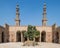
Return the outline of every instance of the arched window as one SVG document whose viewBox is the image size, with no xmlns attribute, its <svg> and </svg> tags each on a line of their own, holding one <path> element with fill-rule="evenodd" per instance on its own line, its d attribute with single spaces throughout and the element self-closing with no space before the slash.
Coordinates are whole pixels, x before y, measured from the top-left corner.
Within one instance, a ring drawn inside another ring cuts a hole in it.
<svg viewBox="0 0 60 48">
<path fill-rule="evenodd" d="M 1 36 L 2 40 L 2 44 L 4 41 L 4 32 L 2 32 L 2 38 Z"/>
<path fill-rule="evenodd" d="M 46 40 L 46 33 L 47 32 L 43 31 L 41 33 L 41 42 L 45 42 Z"/>
<path fill-rule="evenodd" d="M 16 38 L 17 42 L 21 42 L 21 32 L 19 30 L 16 34 Z"/>
</svg>

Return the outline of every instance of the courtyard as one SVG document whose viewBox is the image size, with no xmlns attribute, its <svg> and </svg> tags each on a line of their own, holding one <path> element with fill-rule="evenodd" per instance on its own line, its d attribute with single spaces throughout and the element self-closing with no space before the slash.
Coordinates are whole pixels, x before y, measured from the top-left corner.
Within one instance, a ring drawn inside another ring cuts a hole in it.
<svg viewBox="0 0 60 48">
<path fill-rule="evenodd" d="M 0 48 L 60 48 L 60 44 L 52 43 L 48 43 L 40 42 L 39 45 L 35 46 L 23 46 L 23 43 L 19 42 L 11 42 L 13 43 L 9 42 L 11 43 L 2 43 L 0 44 Z"/>
</svg>

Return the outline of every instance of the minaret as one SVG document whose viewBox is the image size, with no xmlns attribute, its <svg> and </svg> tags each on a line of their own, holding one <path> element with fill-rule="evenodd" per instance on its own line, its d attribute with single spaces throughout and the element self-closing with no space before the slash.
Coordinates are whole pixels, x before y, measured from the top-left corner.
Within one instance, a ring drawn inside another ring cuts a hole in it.
<svg viewBox="0 0 60 48">
<path fill-rule="evenodd" d="M 46 26 L 47 24 L 46 12 L 46 2 L 44 2 L 43 11 L 43 17 L 42 22 L 42 26 Z"/>
<path fill-rule="evenodd" d="M 16 8 L 16 16 L 15 23 L 16 21 L 16 26 L 20 26 L 20 23 L 19 14 L 20 16 L 19 11 L 19 5 L 17 3 Z"/>
</svg>

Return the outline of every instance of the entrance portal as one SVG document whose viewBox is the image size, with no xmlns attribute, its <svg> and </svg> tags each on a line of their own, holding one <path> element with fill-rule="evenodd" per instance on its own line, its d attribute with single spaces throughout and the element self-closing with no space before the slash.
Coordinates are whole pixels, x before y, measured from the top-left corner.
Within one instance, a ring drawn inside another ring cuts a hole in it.
<svg viewBox="0 0 60 48">
<path fill-rule="evenodd" d="M 17 42 L 21 42 L 21 35 L 20 31 L 18 33 L 17 31 L 16 39 L 17 37 Z"/>
<path fill-rule="evenodd" d="M 4 32 L 2 32 L 2 44 L 4 41 Z"/>
<path fill-rule="evenodd" d="M 46 40 L 46 32 L 44 30 L 41 34 L 41 42 L 45 42 Z"/>
<path fill-rule="evenodd" d="M 58 43 L 59 43 L 59 34 L 60 33 L 56 32 L 56 37 L 55 42 Z"/>
</svg>

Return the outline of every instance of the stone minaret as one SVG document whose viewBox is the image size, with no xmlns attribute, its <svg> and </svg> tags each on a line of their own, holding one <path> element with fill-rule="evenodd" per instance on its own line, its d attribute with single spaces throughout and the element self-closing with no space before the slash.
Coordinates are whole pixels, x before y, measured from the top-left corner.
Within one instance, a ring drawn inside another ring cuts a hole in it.
<svg viewBox="0 0 60 48">
<path fill-rule="evenodd" d="M 19 5 L 17 3 L 16 8 L 16 16 L 15 23 L 16 21 L 16 26 L 20 26 L 20 23 L 19 14 L 20 16 L 19 11 Z"/>
<path fill-rule="evenodd" d="M 47 24 L 46 13 L 46 3 L 44 3 L 43 10 L 43 17 L 42 22 L 42 26 L 46 26 Z"/>
</svg>

